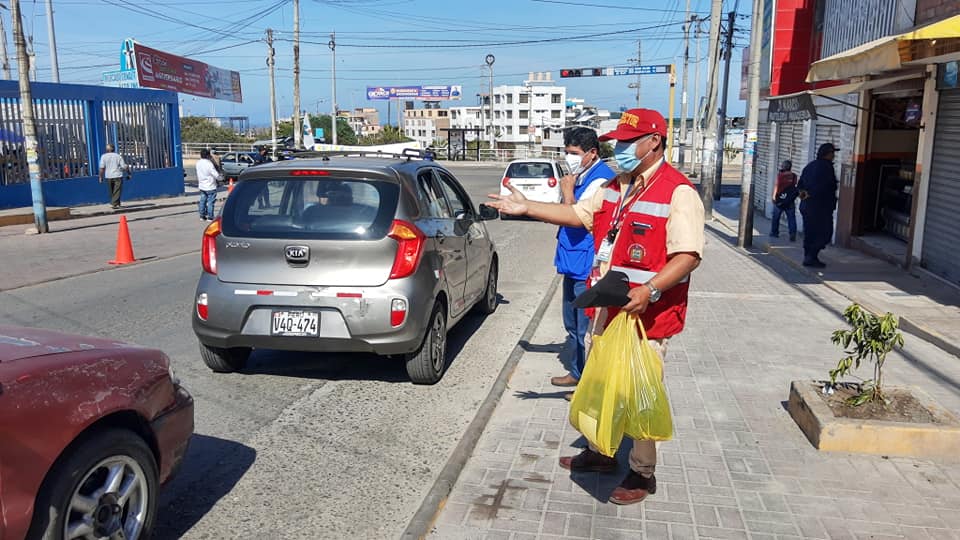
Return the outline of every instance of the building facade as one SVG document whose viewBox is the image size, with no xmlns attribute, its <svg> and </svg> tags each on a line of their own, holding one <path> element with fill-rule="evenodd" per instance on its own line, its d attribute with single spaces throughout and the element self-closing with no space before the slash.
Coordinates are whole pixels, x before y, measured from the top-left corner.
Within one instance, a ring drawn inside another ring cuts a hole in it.
<svg viewBox="0 0 960 540">
<path fill-rule="evenodd" d="M 375 108 L 357 108 L 349 112 L 347 118 L 347 122 L 358 137 L 362 137 L 374 135 L 380 132 L 382 128 L 379 122 L 379 111 Z"/>
<path fill-rule="evenodd" d="M 429 147 L 446 140 L 446 133 L 442 130 L 450 128 L 450 110 L 431 107 L 425 108 L 404 110 L 404 135 L 418 142 L 425 147 Z"/>
<path fill-rule="evenodd" d="M 452 107 L 449 109 L 450 113 L 450 128 L 475 130 L 480 129 L 482 134 L 486 129 L 486 121 L 482 113 L 487 111 L 481 111 L 481 106 L 465 106 L 463 107 Z M 473 131 L 465 131 L 466 141 L 473 141 L 477 139 L 477 133 Z"/>
<path fill-rule="evenodd" d="M 960 203 L 960 90 L 956 76 L 960 50 L 960 0 L 766 0 L 761 86 L 765 91 L 757 134 L 754 206 L 770 216 L 772 187 L 780 161 L 791 159 L 797 172 L 814 158 L 817 147 L 828 141 L 840 147 L 835 166 L 840 183 L 835 235 L 837 245 L 859 249 L 906 267 L 922 267 L 954 283 L 960 283 L 960 251 L 951 248 L 957 227 L 952 217 Z"/>
<path fill-rule="evenodd" d="M 493 88 L 492 125 L 499 148 L 519 148 L 524 147 L 557 151 L 563 148 L 562 130 L 566 124 L 566 87 L 554 85 L 549 73 L 531 73 L 523 85 L 504 85 Z"/>
</svg>

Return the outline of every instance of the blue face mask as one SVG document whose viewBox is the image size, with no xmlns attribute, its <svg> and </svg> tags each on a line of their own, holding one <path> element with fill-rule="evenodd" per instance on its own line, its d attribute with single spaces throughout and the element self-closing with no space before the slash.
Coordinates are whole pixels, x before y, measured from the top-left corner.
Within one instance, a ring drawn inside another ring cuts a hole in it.
<svg viewBox="0 0 960 540">
<path fill-rule="evenodd" d="M 614 147 L 614 152 L 615 158 L 619 167 L 623 172 L 630 173 L 640 165 L 641 160 L 636 157 L 636 142 L 631 143 L 621 142 L 617 142 Z"/>
</svg>

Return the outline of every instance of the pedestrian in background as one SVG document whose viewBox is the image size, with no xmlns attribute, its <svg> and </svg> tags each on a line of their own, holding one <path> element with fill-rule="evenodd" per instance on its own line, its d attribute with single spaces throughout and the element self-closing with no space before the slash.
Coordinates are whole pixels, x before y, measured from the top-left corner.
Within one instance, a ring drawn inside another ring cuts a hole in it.
<svg viewBox="0 0 960 540">
<path fill-rule="evenodd" d="M 632 109 L 623 113 L 615 130 L 602 136 L 599 140 L 616 140 L 615 155 L 621 174 L 592 196 L 572 205 L 532 202 L 510 185 L 510 195 L 490 194 L 495 201 L 487 204 L 508 215 L 525 215 L 545 222 L 574 227 L 584 227 L 594 235 L 596 249 L 590 279 L 592 284 L 610 271 L 622 272 L 629 281 L 629 302 L 621 307 L 601 307 L 590 324 L 593 335 L 602 334 L 607 324 L 621 310 L 639 316 L 652 346 L 663 359 L 670 338 L 684 329 L 690 274 L 700 264 L 704 243 L 704 209 L 699 195 L 687 178 L 664 159 L 667 137 L 667 125 L 661 113 L 647 109 Z M 651 440 L 635 440 L 629 455 L 630 472 L 612 492 L 608 501 L 621 505 L 638 503 L 657 491 L 655 473 L 657 454 L 655 442 Z M 618 465 L 616 458 L 603 455 L 595 448 L 588 448 L 578 455 L 560 457 L 560 466 L 573 472 L 615 472 Z"/>
<path fill-rule="evenodd" d="M 201 149 L 200 154 L 201 159 L 196 162 L 196 174 L 198 181 L 198 187 L 200 191 L 199 208 L 200 219 L 204 221 L 213 220 L 215 217 L 215 202 L 219 183 L 222 179 L 222 175 L 217 170 L 211 158 L 211 152 L 207 149 Z"/>
<path fill-rule="evenodd" d="M 796 241 L 797 229 L 797 223 L 795 209 L 795 200 L 799 193 L 797 186 L 797 176 L 792 171 L 792 164 L 791 160 L 784 160 L 781 166 L 776 181 L 773 197 L 774 208 L 772 214 L 770 238 L 779 238 L 779 228 L 782 215 L 786 215 L 788 226 L 789 238 L 791 242 Z"/>
<path fill-rule="evenodd" d="M 820 251 L 830 243 L 833 235 L 833 215 L 837 202 L 836 192 L 838 185 L 833 163 L 838 148 L 829 142 L 819 146 L 816 159 L 803 169 L 798 185 L 800 200 L 800 212 L 803 217 L 804 231 L 804 266 L 822 268 L 826 266 L 818 257 Z"/>
<path fill-rule="evenodd" d="M 105 178 L 108 183 L 111 202 L 111 206 L 114 210 L 121 207 L 121 199 L 123 179 L 127 175 L 129 168 L 122 156 L 115 152 L 115 147 L 111 144 L 107 144 L 105 148 L 106 152 L 102 154 L 99 160 L 99 167 L 98 182 L 102 184 Z"/>
<path fill-rule="evenodd" d="M 561 226 L 558 231 L 555 259 L 554 263 L 558 273 L 563 275 L 562 294 L 562 316 L 567 335 L 565 352 L 567 375 L 551 378 L 551 384 L 560 387 L 575 387 L 578 383 L 586 362 L 585 336 L 590 322 L 586 310 L 573 307 L 574 299 L 585 291 L 593 264 L 595 247 L 593 236 L 583 227 Z M 563 204 L 573 204 L 583 199 L 589 199 L 605 184 L 617 175 L 599 157 L 599 141 L 595 130 L 585 127 L 575 127 L 564 132 L 565 158 L 572 172 L 561 179 L 562 200 Z M 573 397 L 571 392 L 564 395 L 569 400 Z"/>
<path fill-rule="evenodd" d="M 215 149 L 211 149 L 210 152 L 211 156 L 211 160 L 215 167 L 218 172 L 222 174 L 223 171 L 222 166 L 221 159 L 218 153 Z"/>
</svg>

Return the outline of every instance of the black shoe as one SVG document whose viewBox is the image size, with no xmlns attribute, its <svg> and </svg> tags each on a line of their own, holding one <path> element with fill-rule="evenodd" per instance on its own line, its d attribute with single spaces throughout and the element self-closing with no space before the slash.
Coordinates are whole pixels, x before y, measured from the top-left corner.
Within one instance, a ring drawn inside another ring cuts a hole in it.
<svg viewBox="0 0 960 540">
<path fill-rule="evenodd" d="M 792 235 L 790 235 L 789 240 L 791 242 L 795 242 L 797 238 L 798 237 L 794 234 Z"/>
<path fill-rule="evenodd" d="M 826 264 L 818 260 L 809 261 L 805 260 L 806 261 L 803 261 L 802 265 L 806 267 L 821 268 L 825 268 Z"/>
</svg>

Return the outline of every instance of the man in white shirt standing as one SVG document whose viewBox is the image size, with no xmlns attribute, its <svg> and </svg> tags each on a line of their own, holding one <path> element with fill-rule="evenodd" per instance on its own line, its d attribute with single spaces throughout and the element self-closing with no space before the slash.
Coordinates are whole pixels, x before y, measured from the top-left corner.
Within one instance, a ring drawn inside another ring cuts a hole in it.
<svg viewBox="0 0 960 540">
<path fill-rule="evenodd" d="M 207 149 L 201 149 L 200 154 L 201 159 L 196 163 L 196 173 L 198 181 L 198 187 L 201 193 L 199 201 L 199 212 L 201 220 L 206 221 L 215 219 L 215 202 L 217 194 L 218 182 L 223 178 L 211 159 L 211 152 Z"/>
<path fill-rule="evenodd" d="M 106 152 L 100 157 L 99 164 L 99 183 L 103 183 L 104 179 L 108 180 L 111 198 L 111 207 L 115 209 L 119 208 L 121 196 L 123 178 L 128 171 L 128 167 L 125 163 L 122 156 L 115 152 L 115 147 L 111 144 L 106 144 Z"/>
</svg>

